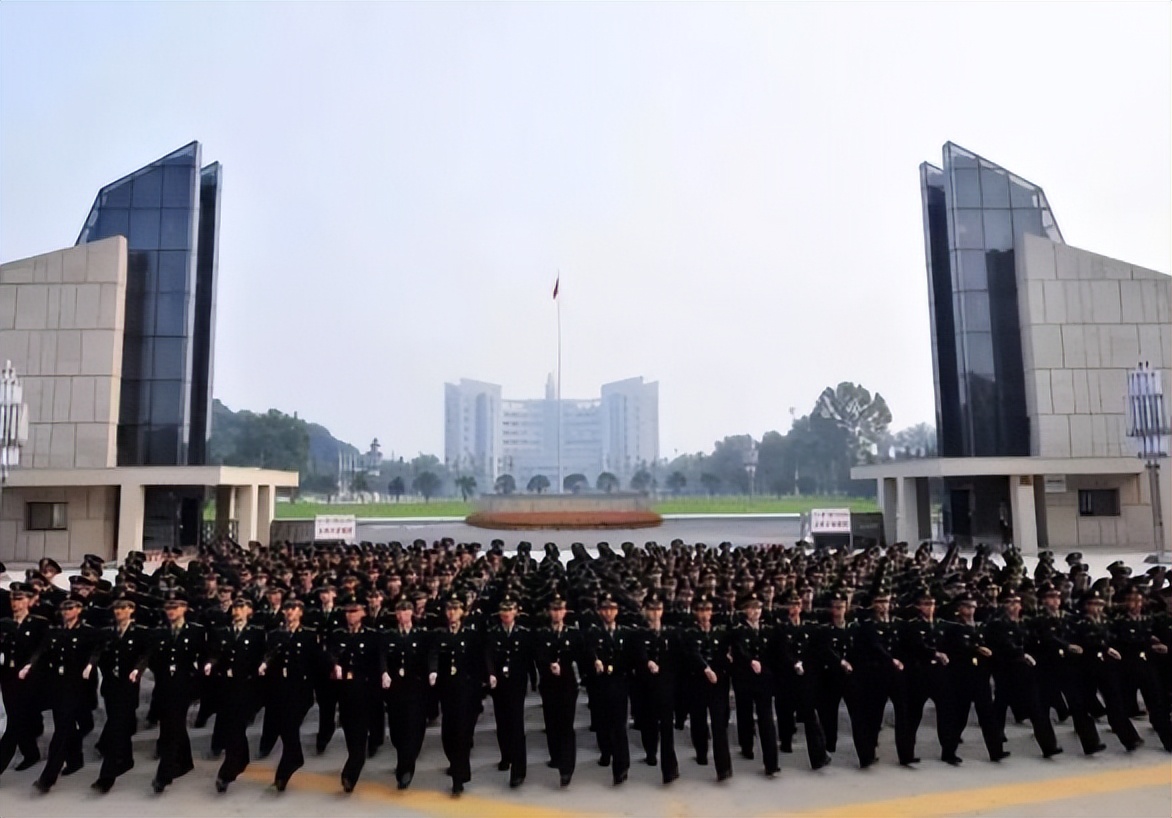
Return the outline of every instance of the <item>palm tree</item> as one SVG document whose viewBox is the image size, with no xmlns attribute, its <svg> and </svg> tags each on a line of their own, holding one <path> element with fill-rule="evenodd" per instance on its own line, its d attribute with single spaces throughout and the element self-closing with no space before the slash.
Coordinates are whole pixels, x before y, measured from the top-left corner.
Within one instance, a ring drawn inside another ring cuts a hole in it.
<svg viewBox="0 0 1172 818">
<path fill-rule="evenodd" d="M 499 494 L 512 495 L 516 490 L 516 482 L 514 477 L 510 474 L 502 474 L 496 480 L 494 484 L 494 491 Z"/>
<path fill-rule="evenodd" d="M 589 482 L 584 474 L 575 473 L 565 477 L 563 481 L 563 490 L 574 493 L 578 493 L 584 489 L 589 487 Z"/>
<path fill-rule="evenodd" d="M 596 483 L 596 488 L 599 490 L 609 494 L 616 490 L 620 487 L 620 481 L 615 475 L 609 472 L 603 472 L 599 474 Z"/>
<path fill-rule="evenodd" d="M 530 479 L 527 485 L 528 492 L 541 494 L 548 490 L 551 484 L 548 478 L 542 474 L 537 474 Z"/>
<path fill-rule="evenodd" d="M 425 502 L 428 502 L 440 487 L 440 480 L 433 472 L 425 470 L 415 477 L 412 483 L 412 489 L 424 497 Z"/>
<path fill-rule="evenodd" d="M 407 488 L 401 476 L 397 476 L 388 483 L 388 493 L 394 497 L 397 503 Z"/>
<path fill-rule="evenodd" d="M 466 475 L 455 479 L 455 485 L 460 490 L 462 499 L 465 501 L 474 494 L 477 486 L 477 482 L 474 476 Z"/>
<path fill-rule="evenodd" d="M 667 488 L 674 494 L 678 496 L 685 487 L 687 483 L 686 476 L 680 471 L 675 471 L 670 474 L 666 481 Z"/>
<path fill-rule="evenodd" d="M 892 415 L 883 397 L 877 393 L 873 395 L 864 387 L 848 382 L 843 382 L 834 388 L 827 387 L 818 398 L 815 411 L 818 415 L 831 421 L 847 435 L 851 466 L 861 461 L 865 453 L 873 453 L 887 434 Z"/>
</svg>

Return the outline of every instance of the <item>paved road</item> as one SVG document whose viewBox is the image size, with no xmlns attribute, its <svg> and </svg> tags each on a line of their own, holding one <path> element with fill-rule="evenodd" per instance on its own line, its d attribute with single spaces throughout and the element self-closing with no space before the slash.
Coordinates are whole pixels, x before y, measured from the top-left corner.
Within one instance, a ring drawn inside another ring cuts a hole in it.
<svg viewBox="0 0 1172 818">
<path fill-rule="evenodd" d="M 858 771 L 847 731 L 832 766 L 816 772 L 809 770 L 800 735 L 793 755 L 783 755 L 783 773 L 776 781 L 763 778 L 760 763 L 734 757 L 735 778 L 718 786 L 712 767 L 696 766 L 686 732 L 675 734 L 683 777 L 668 788 L 661 785 L 658 771 L 642 764 L 637 735 L 631 732 L 633 768 L 630 781 L 619 789 L 610 785 L 610 771 L 596 766 L 597 751 L 589 731 L 578 730 L 579 766 L 570 789 L 558 789 L 556 771 L 547 769 L 538 699 L 531 694 L 526 711 L 530 775 L 523 789 L 509 790 L 506 773 L 496 772 L 497 752 L 489 699 L 478 726 L 471 785 L 459 800 L 449 796 L 437 726 L 429 728 L 415 783 L 405 792 L 396 791 L 393 778 L 394 752 L 388 745 L 369 762 L 353 795 L 342 795 L 337 777 L 346 753 L 340 731 L 323 757 L 312 756 L 314 710 L 306 722 L 307 766 L 295 776 L 285 795 L 268 791 L 275 757 L 255 762 L 225 796 L 215 794 L 212 784 L 218 762 L 198 758 L 208 745 L 210 728 L 191 731 L 198 767 L 158 797 L 149 792 L 154 765 L 149 756 L 157 731 L 144 729 L 136 739 L 137 766 L 105 797 L 87 788 L 98 773 L 91 738 L 87 741 L 87 765 L 82 771 L 61 781 L 49 796 L 37 796 L 30 787 L 38 770 L 5 773 L 0 781 L 0 815 L 55 818 L 63 815 L 100 816 L 155 815 L 188 816 L 310 816 L 341 815 L 476 816 L 480 818 L 524 818 L 610 815 L 721 816 L 805 816 L 825 818 L 963 816 L 1117 816 L 1165 818 L 1172 813 L 1172 766 L 1147 725 L 1139 726 L 1149 745 L 1128 756 L 1102 726 L 1110 750 L 1091 758 L 1081 756 L 1069 725 L 1058 728 L 1066 753 L 1052 761 L 1042 761 L 1026 727 L 1008 726 L 1010 759 L 997 765 L 983 759 L 979 731 L 971 725 L 962 751 L 967 763 L 955 769 L 935 760 L 934 715 L 927 713 L 918 744 L 924 762 L 912 770 L 895 764 L 892 730 L 882 733 L 879 764 L 866 771 Z M 578 725 L 588 723 L 584 705 L 579 710 Z"/>
</svg>

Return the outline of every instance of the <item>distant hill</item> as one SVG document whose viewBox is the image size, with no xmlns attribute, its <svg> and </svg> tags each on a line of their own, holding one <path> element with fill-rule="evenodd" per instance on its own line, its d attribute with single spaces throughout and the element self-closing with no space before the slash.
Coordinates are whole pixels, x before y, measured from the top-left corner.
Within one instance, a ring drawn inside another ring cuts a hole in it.
<svg viewBox="0 0 1172 818">
<path fill-rule="evenodd" d="M 339 453 L 358 454 L 358 448 L 334 437 L 325 427 L 273 409 L 261 414 L 245 410 L 233 411 L 217 399 L 213 399 L 212 430 L 209 449 L 211 462 L 232 465 L 272 468 L 299 472 L 303 479 L 311 474 L 337 475 Z"/>
</svg>

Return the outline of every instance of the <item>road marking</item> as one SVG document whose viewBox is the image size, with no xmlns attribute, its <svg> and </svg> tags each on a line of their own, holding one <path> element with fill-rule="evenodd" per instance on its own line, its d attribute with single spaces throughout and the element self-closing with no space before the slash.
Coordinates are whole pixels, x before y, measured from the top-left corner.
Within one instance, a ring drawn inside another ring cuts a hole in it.
<svg viewBox="0 0 1172 818">
<path fill-rule="evenodd" d="M 961 790 L 948 790 L 901 798 L 837 806 L 800 813 L 805 818 L 880 818 L 897 815 L 901 818 L 930 818 L 937 816 L 972 814 L 1018 806 L 1147 787 L 1172 786 L 1172 765 L 1164 764 L 1059 778 L 1027 781 L 1019 783 Z"/>
<path fill-rule="evenodd" d="M 435 790 L 415 789 L 401 790 L 376 781 L 360 780 L 350 797 L 392 804 L 401 808 L 444 818 L 466 818 L 469 814 L 482 818 L 584 818 L 603 814 L 574 810 L 561 810 L 542 805 L 528 805 L 514 801 L 499 800 L 467 793 L 457 797 Z M 338 776 L 299 770 L 288 783 L 288 790 L 310 791 L 341 796 L 342 792 Z M 260 782 L 272 782 L 273 769 L 254 765 L 246 770 L 241 777 Z"/>
</svg>

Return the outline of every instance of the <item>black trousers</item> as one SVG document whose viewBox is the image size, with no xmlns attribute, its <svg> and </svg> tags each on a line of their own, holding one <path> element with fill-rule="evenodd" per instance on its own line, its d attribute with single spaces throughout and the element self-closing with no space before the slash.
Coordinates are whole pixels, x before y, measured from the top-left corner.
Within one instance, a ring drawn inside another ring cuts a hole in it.
<svg viewBox="0 0 1172 818">
<path fill-rule="evenodd" d="M 561 775 L 572 775 L 576 765 L 576 739 L 574 722 L 578 692 L 578 685 L 571 680 L 570 684 L 560 683 L 543 683 L 539 689 L 542 701 L 543 717 L 550 760 L 555 763 Z"/>
<path fill-rule="evenodd" d="M 6 730 L 0 741 L 0 773 L 5 771 L 19 748 L 24 759 L 35 761 L 40 757 L 37 741 L 41 723 L 37 692 L 33 679 L 19 679 L 15 670 L 5 669 L 0 677 L 0 689 L 8 719 Z"/>
<path fill-rule="evenodd" d="M 665 782 L 679 775 L 679 766 L 674 741 L 675 702 L 676 678 L 661 671 L 658 675 L 643 674 L 635 681 L 641 690 L 641 697 L 645 707 L 644 719 L 640 731 L 643 748 L 648 757 L 653 758 L 657 756 L 660 769 Z"/>
<path fill-rule="evenodd" d="M 309 684 L 282 680 L 277 682 L 270 690 L 270 697 L 266 704 L 266 709 L 272 711 L 282 749 L 275 773 L 275 780 L 287 782 L 296 770 L 303 766 L 304 760 L 300 731 L 305 718 L 313 703 L 312 688 Z"/>
<path fill-rule="evenodd" d="M 773 690 L 775 683 L 773 677 L 761 674 L 754 675 L 742 678 L 740 694 L 745 700 L 744 706 L 738 698 L 737 704 L 738 720 L 738 735 L 742 741 L 742 750 L 751 753 L 753 748 L 753 716 L 755 715 L 755 727 L 760 736 L 765 773 L 775 773 L 780 769 L 778 742 L 773 710 Z M 742 728 L 740 721 L 743 706 L 749 709 L 749 722 Z M 748 736 L 747 746 L 743 740 Z"/>
<path fill-rule="evenodd" d="M 628 771 L 630 766 L 630 755 L 627 731 L 628 713 L 628 684 L 625 678 L 616 674 L 599 674 L 595 680 L 596 710 L 595 715 L 596 733 L 601 754 L 611 759 L 612 773 L 615 780 Z"/>
<path fill-rule="evenodd" d="M 187 726 L 187 716 L 192 700 L 190 690 L 183 686 L 173 686 L 156 682 L 154 701 L 157 709 L 159 728 L 158 748 L 159 758 L 155 779 L 164 785 L 168 785 L 194 768 Z"/>
<path fill-rule="evenodd" d="M 319 724 L 316 742 L 318 751 L 323 751 L 332 739 L 337 729 L 338 682 L 332 679 L 326 679 L 318 682 L 314 690 L 319 712 Z"/>
<path fill-rule="evenodd" d="M 754 727 L 752 698 L 744 691 L 744 684 L 741 676 L 737 675 L 732 678 L 732 687 L 736 721 L 736 734 L 738 744 L 745 755 L 752 754 L 756 735 Z"/>
<path fill-rule="evenodd" d="M 814 676 L 811 680 L 810 685 L 814 691 L 815 705 L 824 737 L 826 750 L 831 753 L 836 752 L 838 737 L 840 710 L 843 702 L 847 700 L 847 676 L 841 668 L 831 668 Z M 847 702 L 848 715 L 853 703 Z"/>
<path fill-rule="evenodd" d="M 951 663 L 946 670 L 946 683 L 950 691 L 949 710 L 937 714 L 938 720 L 943 720 L 945 727 L 945 737 L 940 741 L 945 753 L 955 753 L 968 722 L 970 710 L 975 709 L 979 725 L 988 755 L 992 758 L 998 756 L 1003 749 L 1002 734 L 1004 725 L 998 723 L 994 710 L 989 673 L 985 668 L 958 660 Z M 1027 695 L 1021 695 L 1022 711 L 1028 718 L 1032 717 L 1032 710 L 1027 706 L 1028 700 Z"/>
<path fill-rule="evenodd" d="M 953 754 L 956 748 L 947 746 L 950 734 L 947 715 L 951 710 L 950 694 L 945 666 L 938 664 L 908 665 L 903 672 L 906 688 L 902 719 L 899 709 L 896 713 L 896 742 L 898 758 L 901 764 L 910 763 L 915 756 L 915 747 L 918 729 L 923 717 L 924 708 L 929 698 L 934 702 L 937 716 L 936 721 L 937 736 L 944 756 Z"/>
<path fill-rule="evenodd" d="M 1158 670 L 1150 656 L 1145 654 L 1143 657 L 1124 655 L 1120 672 L 1121 679 L 1130 681 L 1143 697 L 1150 724 L 1158 735 L 1165 750 L 1172 751 L 1172 715 L 1167 694 L 1162 687 Z"/>
<path fill-rule="evenodd" d="M 808 756 L 811 766 L 817 768 L 824 764 L 827 753 L 827 740 L 816 705 L 816 690 L 813 677 L 808 673 L 801 674 L 791 673 L 781 677 L 777 690 L 778 705 L 775 709 L 786 714 L 788 720 L 789 742 L 779 723 L 782 747 L 792 747 L 792 737 L 796 732 L 795 718 L 803 724 Z"/>
<path fill-rule="evenodd" d="M 1079 709 L 1086 713 L 1089 709 L 1088 705 L 1095 697 L 1096 692 L 1102 695 L 1108 721 L 1112 731 L 1126 749 L 1132 749 L 1138 744 L 1140 737 L 1129 717 L 1129 709 L 1124 703 L 1120 681 L 1123 662 L 1111 659 L 1104 654 L 1101 658 L 1096 654 L 1086 654 L 1081 662 Z M 1071 706 L 1073 712 L 1074 708 L 1073 702 Z"/>
<path fill-rule="evenodd" d="M 140 685 L 124 680 L 108 679 L 103 685 L 103 697 L 106 714 L 106 721 L 100 739 L 102 747 L 102 762 L 99 779 L 113 780 L 134 767 L 132 740 L 136 724 L 136 711 L 139 701 Z"/>
<path fill-rule="evenodd" d="M 711 735 L 713 759 L 718 776 L 723 776 L 731 772 L 732 768 L 728 732 L 729 720 L 729 680 L 725 677 L 719 677 L 715 683 L 709 682 L 704 676 L 690 681 L 689 688 L 691 699 L 691 738 L 699 760 L 706 761 L 708 756 L 709 740 Z"/>
<path fill-rule="evenodd" d="M 338 695 L 339 716 L 347 748 L 347 759 L 341 771 L 341 778 L 353 783 L 357 781 L 366 761 L 370 727 L 370 710 L 372 704 L 381 707 L 381 690 L 374 681 L 363 678 L 355 678 L 339 682 Z"/>
<path fill-rule="evenodd" d="M 1007 708 L 1012 697 L 1018 698 L 1025 713 L 1031 724 L 1035 739 L 1044 755 L 1052 755 L 1059 746 L 1050 717 L 1050 705 L 1044 696 L 1041 678 L 1043 671 L 1040 666 L 1031 666 L 1024 662 L 1015 662 L 996 667 L 993 676 L 995 692 L 993 708 L 993 727 L 999 744 L 1004 732 Z"/>
<path fill-rule="evenodd" d="M 476 722 L 480 710 L 479 687 L 475 680 L 459 676 L 445 682 L 438 695 L 442 714 L 441 729 L 441 743 L 450 767 L 450 774 L 454 784 L 464 784 L 471 780 L 470 758 Z"/>
<path fill-rule="evenodd" d="M 391 741 L 397 752 L 396 769 L 396 778 L 414 773 L 423 742 L 427 723 L 426 703 L 427 699 L 427 686 L 425 680 L 416 678 L 394 677 L 386 698 Z"/>
<path fill-rule="evenodd" d="M 256 684 L 250 680 L 222 679 L 219 686 L 222 696 L 216 715 L 216 729 L 220 731 L 224 759 L 216 777 L 231 783 L 246 769 L 251 759 L 246 731 L 255 713 L 254 707 Z"/>
<path fill-rule="evenodd" d="M 527 751 L 524 726 L 524 707 L 526 692 L 526 677 L 498 677 L 497 687 L 492 691 L 497 740 L 502 760 L 509 764 L 511 781 L 525 777 L 527 772 Z"/>
<path fill-rule="evenodd" d="M 88 701 L 81 686 L 76 684 L 51 686 L 48 691 L 52 707 L 54 730 L 45 765 L 38 779 L 42 785 L 50 787 L 55 784 L 64 766 L 79 767 L 83 764 L 81 723 L 84 713 L 88 708 Z"/>
<path fill-rule="evenodd" d="M 895 709 L 897 724 L 905 718 L 903 713 L 904 703 L 903 671 L 898 671 L 890 663 L 858 665 L 850 678 L 851 686 L 849 696 L 855 700 L 855 712 L 851 715 L 852 737 L 861 766 L 867 766 L 875 760 L 886 704 L 891 701 Z"/>
<path fill-rule="evenodd" d="M 271 705 L 275 697 L 274 688 L 278 683 L 275 678 L 265 677 L 260 682 L 262 699 L 264 703 L 264 713 L 258 749 L 261 756 L 266 756 L 271 752 L 280 736 L 280 722 L 278 716 L 281 710 Z"/>
</svg>

